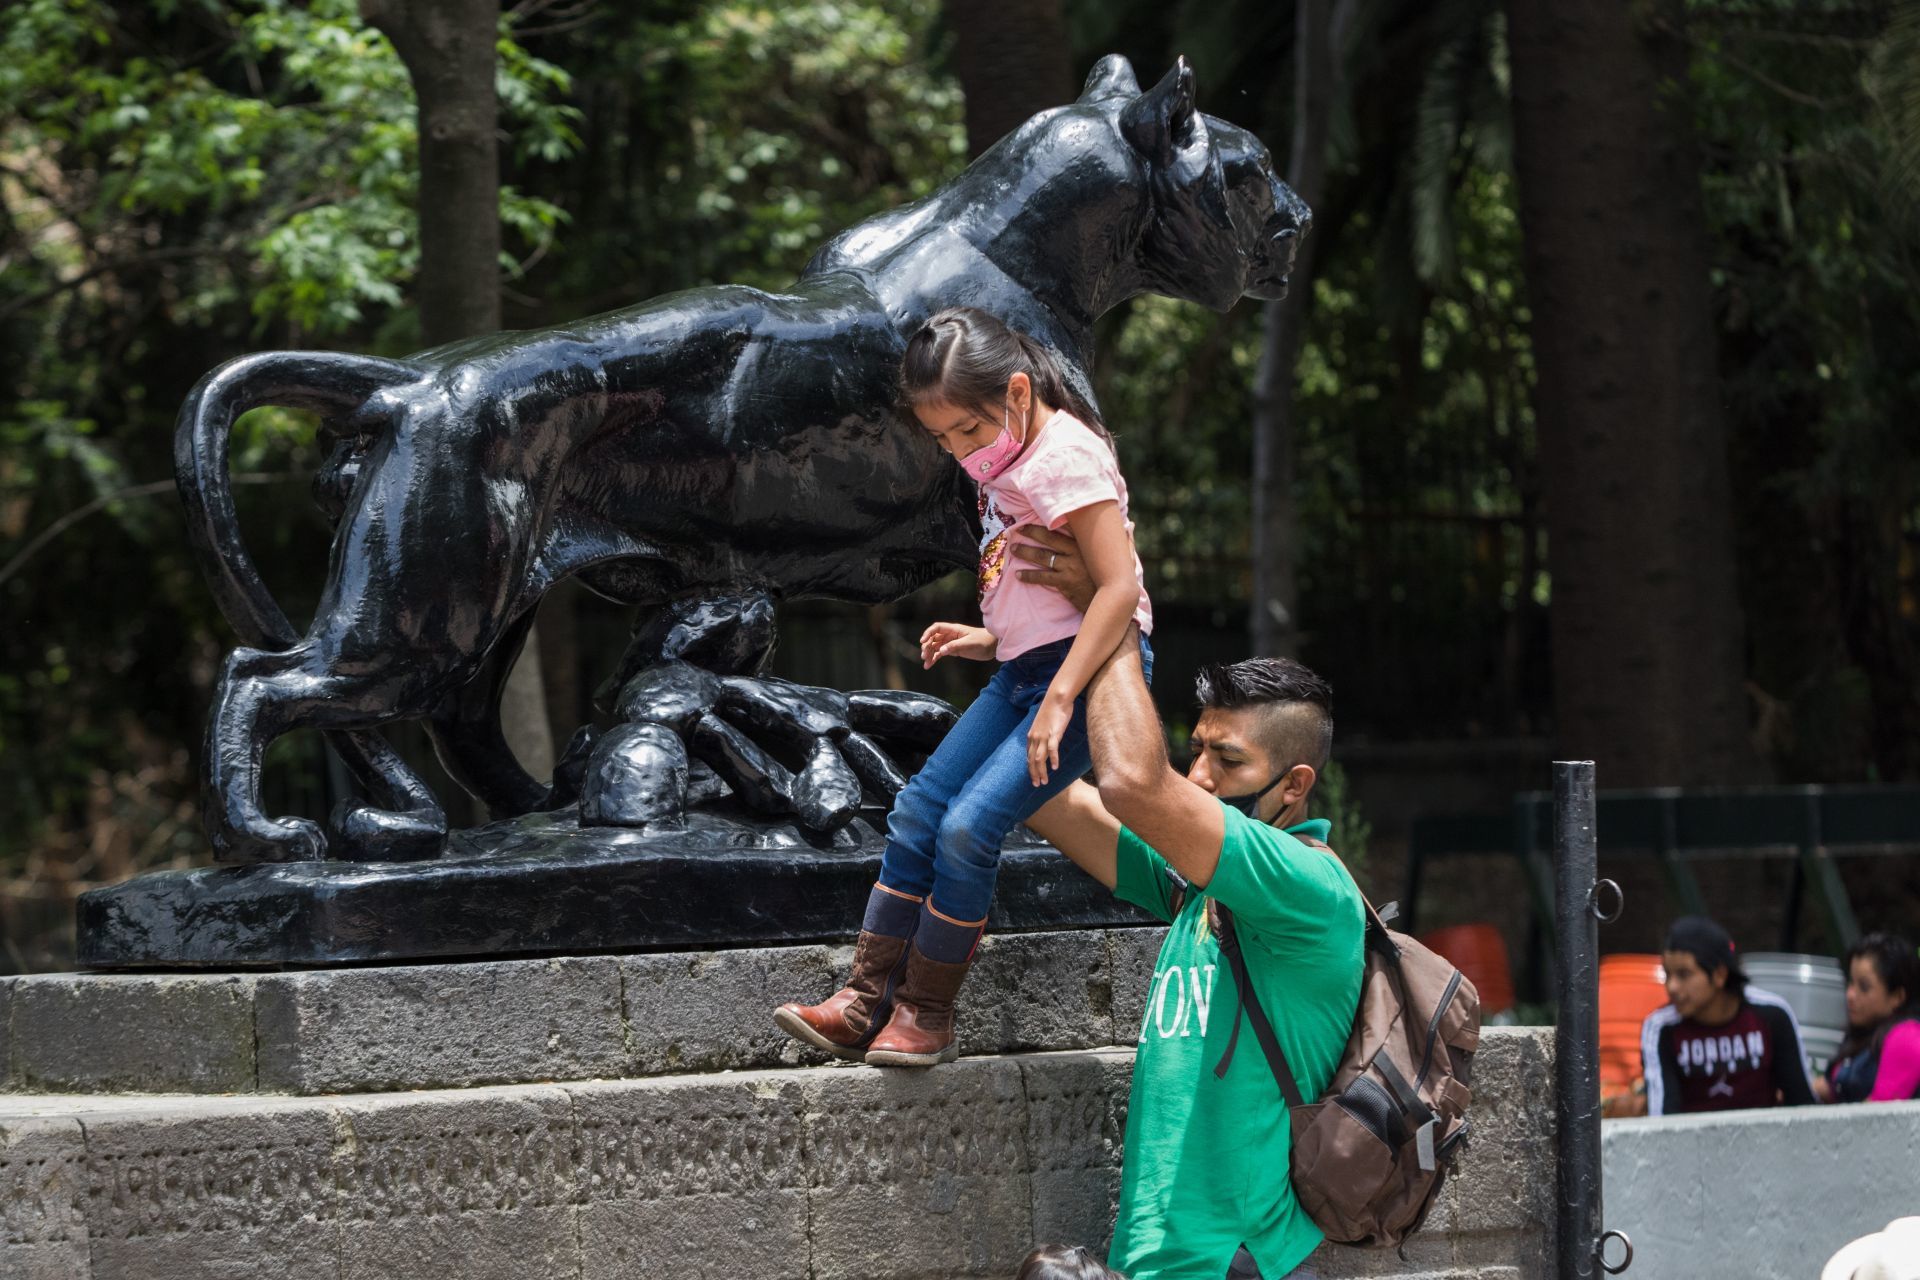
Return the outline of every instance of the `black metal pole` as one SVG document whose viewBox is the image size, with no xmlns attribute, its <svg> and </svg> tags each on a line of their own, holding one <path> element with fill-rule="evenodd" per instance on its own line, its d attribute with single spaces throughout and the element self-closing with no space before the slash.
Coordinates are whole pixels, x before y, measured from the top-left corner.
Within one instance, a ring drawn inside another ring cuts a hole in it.
<svg viewBox="0 0 1920 1280">
<path fill-rule="evenodd" d="M 1554 767 L 1555 916 L 1558 936 L 1556 1058 L 1558 1156 L 1557 1269 L 1558 1280 L 1592 1280 L 1600 1274 L 1599 1241 L 1602 1219 L 1601 1112 L 1598 1066 L 1598 921 L 1593 907 L 1597 876 L 1597 849 L 1594 770 L 1592 761 L 1556 761 Z"/>
</svg>

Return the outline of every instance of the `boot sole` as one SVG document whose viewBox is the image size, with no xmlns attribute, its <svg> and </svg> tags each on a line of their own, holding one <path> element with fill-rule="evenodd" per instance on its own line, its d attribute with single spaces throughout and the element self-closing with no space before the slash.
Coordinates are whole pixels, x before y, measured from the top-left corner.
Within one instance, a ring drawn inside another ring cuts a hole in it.
<svg viewBox="0 0 1920 1280">
<path fill-rule="evenodd" d="M 792 1038 L 825 1051 L 839 1059 L 854 1062 L 867 1062 L 866 1051 L 862 1048 L 850 1048 L 832 1041 L 817 1031 L 803 1019 L 785 1009 L 776 1009 L 774 1019 L 779 1027 Z"/>
<path fill-rule="evenodd" d="M 889 1067 L 924 1068 L 955 1061 L 958 1056 L 957 1042 L 935 1053 L 929 1054 L 918 1054 L 881 1050 L 868 1050 L 864 1056 L 867 1065 Z"/>
</svg>

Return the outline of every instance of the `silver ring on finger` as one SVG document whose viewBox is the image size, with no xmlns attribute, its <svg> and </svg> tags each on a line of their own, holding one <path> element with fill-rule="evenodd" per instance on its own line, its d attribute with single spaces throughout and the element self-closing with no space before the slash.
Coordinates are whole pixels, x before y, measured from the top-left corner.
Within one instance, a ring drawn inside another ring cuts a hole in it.
<svg viewBox="0 0 1920 1280">
<path fill-rule="evenodd" d="M 1057 560 L 1058 552 L 1051 552 L 1049 556 L 1047 567 L 1049 571 L 1054 570 Z"/>
</svg>

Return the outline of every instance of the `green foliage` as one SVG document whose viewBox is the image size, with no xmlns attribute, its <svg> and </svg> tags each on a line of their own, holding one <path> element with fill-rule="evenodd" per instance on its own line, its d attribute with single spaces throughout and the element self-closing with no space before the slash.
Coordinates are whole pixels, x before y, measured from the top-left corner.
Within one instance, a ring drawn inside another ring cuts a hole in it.
<svg viewBox="0 0 1920 1280">
<path fill-rule="evenodd" d="M 1353 795 L 1349 776 L 1338 760 L 1330 760 L 1320 772 L 1318 781 L 1312 794 L 1310 807 L 1314 817 L 1328 819 L 1332 828 L 1331 843 L 1356 879 L 1364 878 L 1368 869 L 1370 844 L 1374 829 Z"/>
<path fill-rule="evenodd" d="M 82 831 L 97 813 L 171 808 L 193 789 L 186 751 L 222 639 L 166 501 L 171 415 L 194 379 L 221 360 L 255 347 L 326 343 L 393 348 L 414 329 L 405 294 L 416 264 L 416 122 L 407 72 L 384 38 L 361 24 L 353 0 L 117 5 L 98 0 L 27 0 L 0 10 L 0 332 L 16 375 L 0 392 L 0 600 L 13 624 L 0 635 L 0 746 L 9 774 L 0 791 L 0 854 L 47 831 Z M 565 159 L 577 142 L 567 73 L 521 47 L 503 21 L 498 89 L 515 154 L 545 161 Z M 310 418 L 263 409 L 238 424 L 233 468 L 278 483 L 249 486 L 242 511 L 262 497 L 284 508 L 316 463 Z M 296 599 L 311 592 L 313 519 L 266 529 L 255 550 Z M 549 249 L 566 215 L 554 202 L 506 188 L 500 215 L 528 259 Z M 114 779 L 148 778 L 124 794 Z"/>
<path fill-rule="evenodd" d="M 1912 105 L 1920 100 L 1920 6 L 1902 5 L 1889 17 L 1845 5 L 1753 0 L 1739 5 L 1690 3 L 1684 33 L 1694 53 L 1687 91 L 1705 155 L 1703 197 L 1713 241 L 1722 353 L 1754 657 L 1750 674 L 1768 746 L 1792 778 L 1835 780 L 1920 769 L 1920 708 L 1912 534 L 1920 508 L 1920 373 L 1910 357 L 1920 339 L 1920 222 L 1907 176 L 1920 171 L 1920 138 Z"/>
<path fill-rule="evenodd" d="M 928 193 L 965 163 L 965 137 L 958 86 L 928 68 L 926 33 L 939 8 L 937 0 L 811 0 L 782 4 L 717 2 L 604 7 L 586 28 L 556 42 L 553 54 L 573 71 L 579 100 L 590 103 L 602 128 L 590 132 L 576 161 L 548 185 L 576 191 L 584 225 L 547 267 L 543 313 L 559 318 L 581 298 L 595 305 L 726 279 L 776 288 L 787 284 L 823 239 L 873 213 Z"/>
</svg>

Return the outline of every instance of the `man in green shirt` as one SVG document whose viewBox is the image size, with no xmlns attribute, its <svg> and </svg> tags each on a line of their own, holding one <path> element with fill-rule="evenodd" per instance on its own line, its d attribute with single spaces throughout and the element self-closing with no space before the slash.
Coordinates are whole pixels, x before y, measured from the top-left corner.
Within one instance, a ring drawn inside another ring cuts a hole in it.
<svg viewBox="0 0 1920 1280">
<path fill-rule="evenodd" d="M 1248 1030 L 1222 1078 L 1214 1071 L 1235 1035 L 1239 1004 L 1232 974 L 1221 956 L 1212 901 L 1229 907 L 1253 984 L 1308 1098 L 1324 1091 L 1350 1035 L 1362 976 L 1363 901 L 1348 871 L 1324 845 L 1328 823 L 1307 818 L 1308 798 L 1331 746 L 1331 689 L 1306 667 L 1285 659 L 1255 659 L 1202 671 L 1191 767 L 1184 778 L 1169 766 L 1165 738 L 1130 638 L 1087 689 L 1089 734 L 1098 788 L 1079 782 L 1044 807 L 1028 824 L 1095 878 L 1170 925 L 1147 996 L 1132 1082 L 1118 1218 L 1108 1264 L 1135 1280 L 1211 1280 L 1309 1275 L 1301 1264 L 1324 1237 L 1297 1204 L 1289 1174 L 1289 1110 L 1256 1040 Z"/>
</svg>

